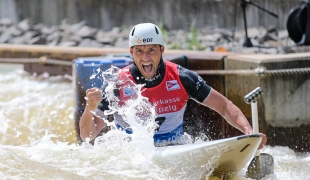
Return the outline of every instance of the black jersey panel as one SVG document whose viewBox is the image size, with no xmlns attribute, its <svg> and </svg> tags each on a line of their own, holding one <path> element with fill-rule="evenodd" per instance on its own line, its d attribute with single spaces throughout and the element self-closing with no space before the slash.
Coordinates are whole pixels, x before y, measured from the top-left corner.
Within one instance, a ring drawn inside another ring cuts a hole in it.
<svg viewBox="0 0 310 180">
<path fill-rule="evenodd" d="M 198 101 L 198 102 L 202 102 L 207 98 L 211 91 L 211 87 L 195 72 L 182 67 L 182 66 L 179 65 L 178 67 L 179 71 L 179 74 L 181 81 L 189 96 L 191 98 Z"/>
</svg>

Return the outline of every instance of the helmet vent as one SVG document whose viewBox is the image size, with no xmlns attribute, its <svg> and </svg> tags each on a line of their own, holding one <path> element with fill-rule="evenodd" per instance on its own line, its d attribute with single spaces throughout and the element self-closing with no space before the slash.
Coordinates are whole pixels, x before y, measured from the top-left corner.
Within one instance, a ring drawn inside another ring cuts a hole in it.
<svg viewBox="0 0 310 180">
<path fill-rule="evenodd" d="M 135 27 L 132 31 L 132 37 L 134 35 Z"/>
<path fill-rule="evenodd" d="M 159 34 L 158 29 L 154 26 L 156 33 Z"/>
</svg>

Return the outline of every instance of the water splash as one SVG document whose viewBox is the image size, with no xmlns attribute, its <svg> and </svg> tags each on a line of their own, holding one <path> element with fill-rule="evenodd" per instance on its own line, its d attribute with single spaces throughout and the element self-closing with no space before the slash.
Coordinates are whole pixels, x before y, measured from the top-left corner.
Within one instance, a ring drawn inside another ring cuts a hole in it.
<svg viewBox="0 0 310 180">
<path fill-rule="evenodd" d="M 158 125 L 155 121 L 156 116 L 157 116 L 155 108 L 150 102 L 149 104 L 148 98 L 144 97 L 141 93 L 143 84 L 136 84 L 131 80 L 127 77 L 120 79 L 117 73 L 120 69 L 115 66 L 110 66 L 112 67 L 102 73 L 103 81 L 108 82 L 108 85 L 104 92 L 106 96 L 109 101 L 109 106 L 110 110 L 107 112 L 105 112 L 107 115 L 116 113 L 121 116 L 124 121 L 130 125 L 130 127 L 133 131 L 133 135 L 137 138 L 144 136 L 148 136 L 149 140 L 153 141 L 153 136 Z M 119 95 L 120 91 L 126 92 L 131 97 L 124 101 L 119 99 Z"/>
<path fill-rule="evenodd" d="M 21 71 L 0 77 L 0 84 L 3 85 L 0 89 L 0 144 L 11 144 L 13 145 L 28 144 L 36 140 L 44 135 L 46 129 L 50 132 L 60 135 L 60 139 L 73 143 L 76 142 L 76 134 L 73 128 L 74 126 L 73 114 L 74 108 L 74 101 L 72 84 L 62 76 L 50 77 L 46 73 L 38 76 L 36 75 L 30 75 Z"/>
<path fill-rule="evenodd" d="M 151 158 L 155 148 L 147 135 L 135 137 L 124 132 L 114 129 L 96 139 L 94 145 L 85 143 L 81 145 L 77 144 L 73 117 L 74 109 L 74 94 L 71 81 L 64 77 L 51 77 L 47 74 L 38 76 L 18 71 L 0 76 L 0 160 L 0 179 L 74 179 L 78 180 L 99 179 L 138 179 L 144 180 L 173 179 L 200 179 L 201 169 L 175 165 L 170 167 L 164 168 L 154 163 Z M 275 162 L 275 175 L 263 178 L 266 180 L 278 180 L 282 179 L 307 180 L 310 166 L 310 154 L 299 155 L 287 147 L 271 147 L 267 146 L 261 151 L 273 155 Z M 250 180 L 244 177 L 246 169 L 234 180 Z M 197 141 L 204 141 L 207 137 L 201 136 Z"/>
</svg>

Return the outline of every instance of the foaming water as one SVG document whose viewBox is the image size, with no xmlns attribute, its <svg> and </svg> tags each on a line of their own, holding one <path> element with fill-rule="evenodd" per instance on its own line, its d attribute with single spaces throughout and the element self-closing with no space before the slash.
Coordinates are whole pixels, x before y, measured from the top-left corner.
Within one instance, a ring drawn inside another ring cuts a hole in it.
<svg viewBox="0 0 310 180">
<path fill-rule="evenodd" d="M 4 75 L 1 75 L 0 84 L 1 84 L 0 93 L 0 131 L 1 135 L 0 140 L 1 144 L 8 144 L 15 145 L 28 144 L 41 137 L 45 134 L 45 130 L 47 130 L 51 133 L 58 134 L 60 139 L 61 140 L 71 143 L 76 142 L 76 135 L 73 127 L 74 121 L 72 112 L 74 111 L 73 89 L 69 80 L 63 77 L 50 77 L 46 74 L 38 76 L 29 76 L 21 71 L 17 71 L 17 72 Z"/>
<path fill-rule="evenodd" d="M 126 123 L 130 124 L 130 129 L 131 127 L 133 131 L 132 135 L 136 138 L 143 137 L 148 137 L 148 140 L 151 144 L 153 141 L 153 136 L 158 125 L 155 121 L 156 115 L 155 107 L 149 103 L 147 98 L 142 96 L 141 93 L 143 85 L 136 85 L 127 77 L 121 79 L 123 80 L 119 80 L 116 72 L 119 71 L 119 68 L 113 66 L 104 72 L 102 72 L 102 76 L 105 82 L 108 82 L 108 85 L 105 91 L 105 93 L 109 101 L 110 112 L 105 113 L 108 114 L 112 114 L 116 112 L 121 116 Z M 121 101 L 115 94 L 115 90 L 120 88 L 128 94 L 123 96 L 125 98 L 131 96 L 127 100 Z"/>
<path fill-rule="evenodd" d="M 129 135 L 114 128 L 103 136 L 97 138 L 94 145 L 86 143 L 79 145 L 76 140 L 73 112 L 74 112 L 74 91 L 70 77 L 50 77 L 46 74 L 38 76 L 28 75 L 21 71 L 15 71 L 0 76 L 0 166 L 0 179 L 142 179 L 200 179 L 201 169 L 188 167 L 179 165 L 174 167 L 161 167 L 152 161 L 152 156 L 155 150 L 151 136 L 153 126 L 149 127 L 151 131 L 142 131 Z M 308 179 L 308 171 L 310 167 L 310 155 L 298 155 L 286 147 L 266 147 L 261 151 L 273 155 L 275 162 L 275 174 L 263 179 L 293 179 L 304 180 Z M 236 179 L 245 180 L 244 176 L 246 169 Z M 138 123 L 134 129 L 140 129 L 142 125 Z M 134 116 L 134 112 L 127 115 Z"/>
</svg>

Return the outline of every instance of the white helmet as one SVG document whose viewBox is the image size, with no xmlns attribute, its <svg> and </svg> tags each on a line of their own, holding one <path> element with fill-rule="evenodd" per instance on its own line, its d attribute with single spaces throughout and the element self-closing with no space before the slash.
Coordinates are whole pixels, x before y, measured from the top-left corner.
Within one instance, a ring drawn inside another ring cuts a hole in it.
<svg viewBox="0 0 310 180">
<path fill-rule="evenodd" d="M 144 23 L 134 26 L 130 32 L 129 37 L 129 47 L 131 47 L 137 45 L 157 44 L 164 46 L 164 42 L 162 33 L 160 29 L 154 24 L 150 23 Z"/>
</svg>

